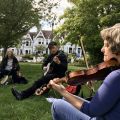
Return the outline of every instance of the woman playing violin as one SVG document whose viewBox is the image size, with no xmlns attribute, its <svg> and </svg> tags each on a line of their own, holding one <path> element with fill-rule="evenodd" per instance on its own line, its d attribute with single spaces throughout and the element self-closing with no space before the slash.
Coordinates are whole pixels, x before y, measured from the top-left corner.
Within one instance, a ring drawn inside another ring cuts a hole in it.
<svg viewBox="0 0 120 120">
<path fill-rule="evenodd" d="M 61 94 L 65 99 L 60 99 L 54 100 L 54 101 L 52 105 L 52 112 L 53 120 L 120 120 L 120 69 L 118 69 L 113 71 L 104 79 L 103 83 L 98 90 L 94 96 L 91 101 L 87 101 L 79 97 L 73 95 L 66 91 L 63 85 L 57 82 L 60 81 L 67 81 L 67 78 L 63 77 L 65 78 L 61 79 L 57 78 L 50 81 L 48 87 L 50 86 L 55 90 Z M 101 50 L 102 53 L 103 51 L 104 57 L 104 61 L 107 61 L 111 59 L 111 58 L 115 58 L 118 62 L 120 65 L 120 24 L 117 24 L 112 27 L 104 29 L 101 32 L 101 36 L 103 40 L 104 44 Z"/>
</svg>

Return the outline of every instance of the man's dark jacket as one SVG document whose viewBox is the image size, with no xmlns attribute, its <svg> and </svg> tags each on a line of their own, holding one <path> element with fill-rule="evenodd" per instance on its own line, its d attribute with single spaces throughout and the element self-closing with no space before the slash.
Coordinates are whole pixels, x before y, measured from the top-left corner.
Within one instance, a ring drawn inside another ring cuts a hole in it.
<svg viewBox="0 0 120 120">
<path fill-rule="evenodd" d="M 67 70 L 68 61 L 67 63 L 67 57 L 64 53 L 63 51 L 58 51 L 57 53 L 53 55 L 54 54 L 51 54 L 44 60 L 43 67 L 46 66 L 47 66 L 48 63 L 51 63 L 50 68 L 52 69 L 51 74 L 56 74 L 61 76 L 65 76 L 65 73 Z M 58 64 L 54 62 L 53 63 L 53 59 L 56 55 L 59 59 L 61 63 L 59 64 Z"/>
</svg>

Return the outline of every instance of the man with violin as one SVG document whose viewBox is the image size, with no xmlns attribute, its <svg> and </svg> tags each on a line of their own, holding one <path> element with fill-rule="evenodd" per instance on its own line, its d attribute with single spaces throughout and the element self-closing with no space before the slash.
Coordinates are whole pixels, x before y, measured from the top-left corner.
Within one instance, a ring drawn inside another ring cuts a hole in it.
<svg viewBox="0 0 120 120">
<path fill-rule="evenodd" d="M 51 80 L 47 86 L 49 89 L 50 87 L 52 88 L 61 94 L 64 98 L 65 99 L 58 99 L 53 101 L 52 108 L 52 114 L 53 120 L 120 120 L 120 23 L 118 24 L 117 24 L 112 27 L 104 29 L 101 32 L 101 36 L 103 40 L 104 44 L 101 50 L 102 53 L 103 51 L 104 56 L 104 60 L 105 66 L 104 64 L 100 65 L 101 69 L 103 67 L 103 69 L 107 72 L 105 68 L 105 67 L 112 66 L 117 66 L 115 70 L 113 70 L 106 75 L 107 74 L 103 72 L 105 78 L 102 84 L 93 97 L 91 101 L 84 100 L 83 98 L 73 95 L 66 91 L 65 87 L 60 83 L 65 82 L 66 82 L 70 83 L 69 78 L 70 77 L 56 78 L 52 80 Z M 82 78 L 90 80 L 90 76 L 92 80 L 93 78 L 94 80 L 94 75 L 89 75 L 88 73 L 88 79 L 87 76 L 83 76 L 79 74 L 78 76 L 80 80 Z M 72 81 L 75 85 L 75 78 L 73 82 L 71 79 L 71 83 Z M 100 75 L 96 73 L 95 74 L 97 74 L 98 76 Z M 102 70 L 98 71 L 98 73 Z M 77 79 L 76 82 L 78 84 Z M 113 63 L 114 65 L 110 64 Z M 98 77 L 95 75 L 96 78 Z"/>
<path fill-rule="evenodd" d="M 49 50 L 50 50 L 50 55 L 47 57 L 48 58 L 44 60 L 43 67 L 44 70 L 47 69 L 47 71 L 41 78 L 36 81 L 35 82 L 32 86 L 25 90 L 20 92 L 21 91 L 18 91 L 14 88 L 10 89 L 12 90 L 12 94 L 14 95 L 17 100 L 21 100 L 27 98 L 35 93 L 36 90 L 41 87 L 42 89 L 44 86 L 44 85 L 48 84 L 50 80 L 55 78 L 58 77 L 60 78 L 65 76 L 65 73 L 67 69 L 67 58 L 65 54 L 63 53 L 65 52 L 60 51 L 58 46 L 56 42 L 50 42 L 48 46 Z M 49 65 L 47 68 L 48 63 Z"/>
</svg>

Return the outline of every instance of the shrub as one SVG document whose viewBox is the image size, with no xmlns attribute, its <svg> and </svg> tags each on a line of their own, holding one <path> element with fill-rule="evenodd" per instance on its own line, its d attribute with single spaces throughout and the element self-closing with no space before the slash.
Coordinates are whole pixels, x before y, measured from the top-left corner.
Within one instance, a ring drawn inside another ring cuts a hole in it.
<svg viewBox="0 0 120 120">
<path fill-rule="evenodd" d="M 23 59 L 27 59 L 32 60 L 33 59 L 33 55 L 29 54 L 24 55 L 22 57 Z"/>
</svg>

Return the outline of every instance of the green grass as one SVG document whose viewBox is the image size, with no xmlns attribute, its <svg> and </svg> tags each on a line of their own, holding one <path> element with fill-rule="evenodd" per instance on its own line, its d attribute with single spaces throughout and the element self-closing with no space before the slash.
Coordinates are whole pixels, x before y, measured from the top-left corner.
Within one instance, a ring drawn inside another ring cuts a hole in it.
<svg viewBox="0 0 120 120">
<path fill-rule="evenodd" d="M 46 101 L 45 96 L 39 97 L 34 95 L 29 98 L 22 101 L 17 101 L 13 96 L 11 93 L 11 89 L 12 87 L 16 87 L 19 90 L 23 90 L 30 86 L 34 83 L 33 82 L 42 76 L 42 74 L 43 74 L 41 69 L 41 65 L 37 64 L 23 63 L 21 65 L 22 76 L 23 74 L 29 81 L 29 83 L 24 85 L 24 84 L 19 85 L 19 84 L 3 86 L 0 87 L 0 120 L 51 120 L 51 113 L 50 108 L 51 110 L 51 104 L 50 104 Z M 55 97 L 61 97 L 56 93 L 55 95 L 53 91 L 50 91 L 49 95 L 53 95 Z M 73 66 L 69 67 L 70 70 L 79 69 L 79 67 L 76 67 Z"/>
<path fill-rule="evenodd" d="M 33 96 L 27 99 L 22 101 L 18 101 L 13 97 L 11 93 L 11 89 L 12 87 L 16 87 L 18 90 L 22 90 L 28 87 L 29 86 L 42 75 L 41 67 L 40 65 L 30 64 L 21 64 L 22 73 L 29 81 L 30 82 L 26 85 L 22 84 L 21 85 L 15 84 L 16 85 L 11 85 L 0 87 L 0 120 L 51 120 L 50 109 L 50 104 L 44 99 L 46 98 L 42 96 L 42 97 Z"/>
</svg>

